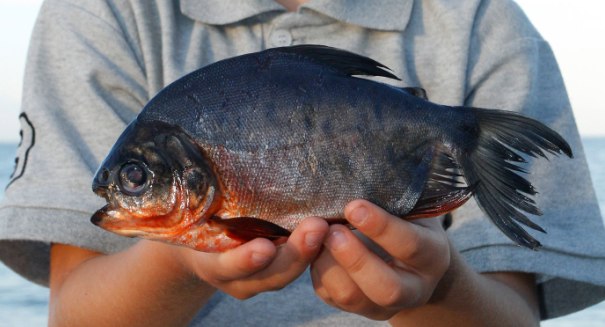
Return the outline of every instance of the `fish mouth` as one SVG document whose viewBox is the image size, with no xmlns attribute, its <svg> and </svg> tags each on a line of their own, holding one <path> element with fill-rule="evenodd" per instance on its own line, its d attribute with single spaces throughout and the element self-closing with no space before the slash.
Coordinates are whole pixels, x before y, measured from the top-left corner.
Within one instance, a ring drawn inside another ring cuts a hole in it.
<svg viewBox="0 0 605 327">
<path fill-rule="evenodd" d="M 183 227 L 171 226 L 163 228 L 154 223 L 154 221 L 163 220 L 161 216 L 155 216 L 146 219 L 142 218 L 133 218 L 129 212 L 119 207 L 116 208 L 110 204 L 107 204 L 92 215 L 90 221 L 95 225 L 105 230 L 122 236 L 131 237 L 140 237 L 148 239 L 153 239 L 160 240 L 172 237 L 183 232 Z"/>
<path fill-rule="evenodd" d="M 103 220 L 106 215 L 102 210 L 104 209 L 100 209 L 94 213 L 90 220 L 94 225 L 101 227 L 102 222 Z"/>
<path fill-rule="evenodd" d="M 104 229 L 109 229 L 109 222 L 113 220 L 114 222 L 116 219 L 115 214 L 115 210 L 108 205 L 106 205 L 100 209 L 95 212 L 91 217 L 90 221 L 95 225 Z"/>
<path fill-rule="evenodd" d="M 106 221 L 111 218 L 108 212 L 113 211 L 110 207 L 109 205 L 105 205 L 105 206 L 95 212 L 92 216 L 90 220 L 94 225 L 101 227 L 103 227 L 105 221 Z"/>
<path fill-rule="evenodd" d="M 96 211 L 92 216 L 90 220 L 93 224 L 106 230 L 123 236 L 132 237 L 136 237 L 145 235 L 146 233 L 140 230 L 124 228 L 120 228 L 120 223 L 119 212 L 113 208 L 109 205 L 107 205 L 102 208 Z"/>
</svg>

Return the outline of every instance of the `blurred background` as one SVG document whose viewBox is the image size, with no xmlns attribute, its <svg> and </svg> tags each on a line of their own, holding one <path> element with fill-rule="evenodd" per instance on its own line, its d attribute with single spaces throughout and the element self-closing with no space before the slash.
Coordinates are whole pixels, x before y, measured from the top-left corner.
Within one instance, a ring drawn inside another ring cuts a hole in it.
<svg viewBox="0 0 605 327">
<path fill-rule="evenodd" d="M 546 40 L 550 42 L 562 70 L 587 155 L 602 213 L 605 211 L 605 111 L 603 101 L 605 70 L 605 1 L 599 0 L 516 0 Z M 0 0 L 0 198 L 12 170 L 15 151 L 19 138 L 18 116 L 20 109 L 22 81 L 28 42 L 41 0 Z M 0 326 L 45 326 L 48 307 L 48 289 L 29 283 L 0 263 Z M 568 316 L 544 322 L 542 326 L 605 326 L 605 301 L 595 306 Z"/>
</svg>

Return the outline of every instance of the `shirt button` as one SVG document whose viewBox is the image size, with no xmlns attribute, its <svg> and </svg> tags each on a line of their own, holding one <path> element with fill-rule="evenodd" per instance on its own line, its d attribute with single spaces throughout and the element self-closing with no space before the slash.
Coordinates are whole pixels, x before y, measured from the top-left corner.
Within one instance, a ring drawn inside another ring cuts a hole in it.
<svg viewBox="0 0 605 327">
<path fill-rule="evenodd" d="M 292 37 L 289 31 L 281 29 L 282 30 L 276 30 L 272 32 L 270 39 L 273 46 L 278 47 L 287 46 L 292 44 Z"/>
</svg>

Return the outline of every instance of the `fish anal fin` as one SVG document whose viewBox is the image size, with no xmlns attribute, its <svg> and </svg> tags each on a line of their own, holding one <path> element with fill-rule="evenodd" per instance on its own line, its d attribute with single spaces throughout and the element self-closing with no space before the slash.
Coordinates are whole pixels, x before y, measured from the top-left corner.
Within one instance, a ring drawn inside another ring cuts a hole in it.
<svg viewBox="0 0 605 327">
<path fill-rule="evenodd" d="M 224 219 L 219 217 L 212 217 L 212 223 L 223 227 L 227 236 L 231 238 L 245 242 L 257 238 L 266 238 L 273 241 L 277 241 L 281 239 L 286 238 L 291 234 L 288 230 L 278 225 L 262 219 L 250 217 L 240 217 Z"/>
<path fill-rule="evenodd" d="M 473 194 L 473 187 L 448 187 L 444 186 L 438 189 L 428 188 L 425 190 L 417 202 L 414 208 L 402 218 L 407 219 L 429 218 L 443 215 L 452 211 L 463 205 Z"/>
<path fill-rule="evenodd" d="M 434 217 L 442 215 L 454 210 L 462 205 L 473 195 L 475 186 L 468 186 L 462 181 L 459 172 L 459 167 L 453 158 L 443 146 L 435 146 L 431 148 L 433 152 L 431 164 L 431 171 L 425 184 L 423 191 L 415 205 L 404 217 L 406 219 L 412 219 Z"/>
</svg>

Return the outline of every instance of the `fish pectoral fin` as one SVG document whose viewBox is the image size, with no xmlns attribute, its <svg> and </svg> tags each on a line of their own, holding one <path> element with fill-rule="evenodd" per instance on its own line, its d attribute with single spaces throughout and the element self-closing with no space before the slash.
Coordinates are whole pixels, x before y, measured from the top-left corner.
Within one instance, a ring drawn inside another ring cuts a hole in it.
<svg viewBox="0 0 605 327">
<path fill-rule="evenodd" d="M 245 242 L 257 238 L 266 238 L 273 241 L 277 240 L 281 238 L 288 237 L 291 233 L 283 227 L 268 221 L 257 218 L 249 217 L 240 217 L 224 219 L 219 217 L 213 217 L 212 219 L 213 223 L 221 226 L 225 229 L 227 236 L 237 240 L 240 240 Z"/>
<path fill-rule="evenodd" d="M 431 163 L 431 172 L 428 178 L 423 191 L 415 205 L 404 217 L 406 219 L 412 219 L 434 217 L 445 214 L 461 206 L 473 195 L 476 185 L 467 186 L 462 180 L 461 176 L 458 172 L 459 167 L 454 160 L 449 154 L 435 146 L 433 159 Z"/>
</svg>

